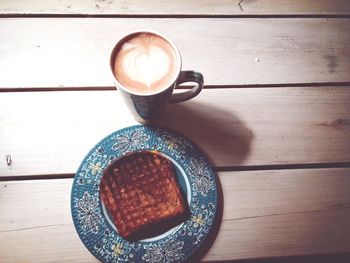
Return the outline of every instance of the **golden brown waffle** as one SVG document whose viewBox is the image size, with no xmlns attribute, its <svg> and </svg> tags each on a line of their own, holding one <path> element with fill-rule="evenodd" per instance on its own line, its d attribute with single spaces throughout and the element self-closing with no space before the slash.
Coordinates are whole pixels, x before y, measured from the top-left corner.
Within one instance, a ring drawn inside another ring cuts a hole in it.
<svg viewBox="0 0 350 263">
<path fill-rule="evenodd" d="M 168 219 L 174 218 L 184 213 L 186 208 L 183 198 L 178 185 L 175 179 L 175 172 L 169 160 L 159 154 L 155 151 L 141 151 L 126 156 L 116 160 L 107 167 L 101 180 L 100 187 L 100 192 L 102 200 L 105 205 L 117 228 L 119 233 L 122 237 L 127 238 L 147 228 Z"/>
</svg>

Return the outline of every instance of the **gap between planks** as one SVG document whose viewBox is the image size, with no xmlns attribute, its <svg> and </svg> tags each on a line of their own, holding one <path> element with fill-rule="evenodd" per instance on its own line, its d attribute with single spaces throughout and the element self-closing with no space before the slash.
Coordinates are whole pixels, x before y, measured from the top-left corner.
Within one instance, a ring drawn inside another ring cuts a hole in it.
<svg viewBox="0 0 350 263">
<path fill-rule="evenodd" d="M 281 83 L 277 84 L 259 84 L 237 85 L 204 85 L 203 89 L 221 89 L 250 88 L 284 88 L 282 87 L 291 88 L 320 87 L 343 87 L 350 86 L 350 82 L 322 82 L 318 83 L 314 82 L 315 83 L 289 83 L 285 84 Z M 116 87 L 112 86 L 91 87 L 87 87 L 81 86 L 83 87 L 17 87 L 10 87 L 8 88 L 4 87 L 0 87 L 0 92 L 35 92 L 58 91 L 107 91 L 116 90 Z M 186 85 L 183 85 L 176 87 L 176 90 L 190 89 L 193 86 Z"/>
<path fill-rule="evenodd" d="M 282 18 L 290 18 L 294 19 L 307 18 L 350 18 L 349 14 L 292 14 L 256 15 L 252 14 L 252 15 L 247 14 L 245 15 L 241 14 L 233 15 L 223 15 L 217 14 L 209 15 L 211 14 L 204 15 L 188 14 L 190 15 L 182 14 L 173 15 L 167 14 L 153 14 L 149 15 L 143 14 L 57 14 L 53 13 L 37 14 L 29 14 L 11 13 L 6 14 L 0 14 L 0 18 L 135 18 L 133 19 L 142 18 L 181 18 L 194 18 L 198 19 L 213 18 L 239 19 L 243 18 L 252 19 L 257 18 L 261 19 Z"/>
<path fill-rule="evenodd" d="M 341 163 L 321 163 L 299 164 L 273 165 L 253 166 L 242 166 L 220 167 L 213 167 L 214 172 L 228 172 L 233 171 L 231 172 L 248 171 L 257 171 L 280 170 L 285 170 L 308 169 L 314 169 L 337 168 L 346 168 L 350 167 L 350 162 L 345 162 Z M 37 175 L 32 175 L 10 176 L 0 176 L 0 181 L 16 181 L 31 180 L 54 179 L 66 179 L 75 177 L 75 173 L 68 173 L 66 174 L 59 174 Z"/>
</svg>

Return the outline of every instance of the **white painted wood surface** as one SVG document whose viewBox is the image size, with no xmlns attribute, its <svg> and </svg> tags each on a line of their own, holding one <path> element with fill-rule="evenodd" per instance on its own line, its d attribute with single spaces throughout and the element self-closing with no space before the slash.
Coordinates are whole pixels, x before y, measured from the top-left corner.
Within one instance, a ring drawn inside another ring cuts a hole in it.
<svg viewBox="0 0 350 263">
<path fill-rule="evenodd" d="M 47 88 L 70 87 L 96 87 L 113 86 L 112 76 L 109 67 L 109 56 L 113 47 L 120 37 L 129 32 L 142 28 L 156 30 L 169 36 L 179 48 L 183 58 L 183 69 L 194 69 L 204 73 L 205 85 L 228 85 L 308 83 L 337 82 L 350 82 L 350 18 L 285 18 L 277 19 L 239 18 L 235 19 L 215 18 L 175 18 L 169 19 L 141 18 L 3 18 L 0 21 L 0 88 L 19 88 L 42 87 Z"/>
<path fill-rule="evenodd" d="M 171 106 L 156 124 L 179 131 L 200 146 L 216 167 L 318 163 L 349 162 L 350 150 L 350 89 L 346 87 L 287 88 L 226 89 L 213 89 L 205 90 L 196 98 L 191 101 Z M 74 173 L 85 155 L 95 144 L 109 134 L 121 128 L 136 124 L 116 91 L 60 91 L 56 92 L 18 92 L 0 93 L 0 157 L 0 176 L 33 175 L 42 175 Z M 9 168 L 4 157 L 7 153 L 11 155 L 13 163 Z"/>
<path fill-rule="evenodd" d="M 214 167 L 221 169 L 244 169 L 248 166 L 267 166 L 275 170 L 218 172 L 224 196 L 224 210 L 221 227 L 216 240 L 202 261 L 210 261 L 350 252 L 350 168 L 301 169 L 302 165 L 349 165 L 350 151 L 350 23 L 350 0 L 245 0 L 159 1 L 131 0 L 125 1 L 103 0 L 86 1 L 82 0 L 1 0 L 0 5 L 0 179 L 9 181 L 0 181 L 0 262 L 98 262 L 84 247 L 75 231 L 70 214 L 70 195 L 72 179 L 50 179 L 58 175 L 74 174 L 87 151 L 104 136 L 120 128 L 136 124 L 113 88 L 112 77 L 109 70 L 109 52 L 120 37 L 130 31 L 142 28 L 155 30 L 169 36 L 179 48 L 183 58 L 183 69 L 195 69 L 204 73 L 206 88 L 196 99 L 170 107 L 158 124 L 179 131 L 195 142 L 208 156 Z M 276 165 L 290 165 L 298 170 L 276 170 Z M 12 165 L 7 167 L 5 157 L 11 155 Z M 254 88 L 236 86 L 253 84 Z M 23 176 L 28 180 L 22 181 L 16 176 Z M 38 175 L 45 180 L 33 180 Z M 95 91 L 80 91 L 87 88 Z M 24 89 L 30 92 L 17 92 Z"/>
<path fill-rule="evenodd" d="M 28 0 L 24 1 L 16 0 L 2 0 L 0 3 L 0 14 L 35 14 L 39 15 L 44 14 L 59 14 L 72 15 L 77 14 L 102 15 L 230 15 L 311 15 L 341 15 L 350 13 L 350 3 L 346 0 L 256 0 L 203 0 L 199 1 L 191 0 L 179 0 L 175 1 L 169 0 L 155 0 L 151 1 L 143 0 L 125 0 L 121 1 L 109 0 L 93 0 L 89 1 L 83 0 Z"/>
<path fill-rule="evenodd" d="M 320 169 L 230 172 L 220 172 L 219 176 L 223 191 L 224 201 L 224 208 L 221 228 L 213 245 L 204 258 L 203 261 L 311 254 L 345 252 L 350 250 L 350 196 L 348 192 L 350 185 L 350 168 L 336 168 L 334 169 Z M 84 247 L 75 231 L 70 214 L 70 194 L 72 179 L 39 180 L 0 182 L 0 258 L 4 262 L 96 262 L 95 258 Z"/>
</svg>

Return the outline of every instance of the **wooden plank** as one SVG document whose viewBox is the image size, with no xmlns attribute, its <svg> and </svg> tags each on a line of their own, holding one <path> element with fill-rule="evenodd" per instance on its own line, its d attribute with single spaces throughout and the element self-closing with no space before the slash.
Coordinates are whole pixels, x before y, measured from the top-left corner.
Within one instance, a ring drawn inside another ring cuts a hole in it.
<svg viewBox="0 0 350 263">
<path fill-rule="evenodd" d="M 167 1 L 156 0 L 151 2 L 144 0 L 112 1 L 100 0 L 91 1 L 77 0 L 30 0 L 24 1 L 2 0 L 0 3 L 0 14 L 34 14 L 38 15 L 51 14 L 58 14 L 73 15 L 77 14 L 84 15 L 181 15 L 226 15 L 230 16 L 235 15 L 329 15 L 341 15 L 350 13 L 350 5 L 348 0 L 296 0 L 292 1 L 286 0 L 260 0 L 256 1 L 248 0 L 205 0 L 199 1 L 189 0 Z"/>
<path fill-rule="evenodd" d="M 235 166 L 239 167 L 259 165 L 325 163 L 350 162 L 350 87 L 320 87 L 288 88 L 284 88 L 224 89 L 206 89 L 196 98 L 187 102 L 170 106 L 167 111 L 155 124 L 178 131 L 194 141 L 208 156 L 215 167 Z M 99 141 L 107 135 L 121 128 L 136 124 L 121 100 L 117 91 L 58 91 L 56 92 L 28 92 L 0 93 L 0 176 L 65 174 L 75 172 L 86 153 Z M 12 157 L 12 165 L 7 167 L 5 157 L 9 153 Z"/>
<path fill-rule="evenodd" d="M 224 208 L 221 228 L 215 241 L 202 261 L 207 261 L 284 256 L 346 252 L 350 252 L 350 196 L 348 192 L 350 185 L 350 168 L 335 168 L 333 169 L 321 169 L 227 172 L 220 172 L 219 176 L 223 190 Z M 73 227 L 70 212 L 70 194 L 72 179 L 61 179 L 57 180 L 39 180 L 0 182 L 0 256 L 3 261 L 8 262 L 96 262 L 80 241 Z"/>
<path fill-rule="evenodd" d="M 89 87 L 114 86 L 109 67 L 109 53 L 118 39 L 128 32 L 142 28 L 152 29 L 166 34 L 177 44 L 182 54 L 184 69 L 195 69 L 204 73 L 206 85 L 288 84 L 293 83 L 350 82 L 350 19 L 345 18 L 339 19 L 318 18 L 314 19 L 303 18 L 297 19 L 290 18 L 272 19 L 222 19 L 208 18 L 204 19 L 178 18 L 167 19 L 133 18 L 4 18 L 0 19 L 0 88 L 46 87 L 50 88 L 65 87 Z"/>
</svg>

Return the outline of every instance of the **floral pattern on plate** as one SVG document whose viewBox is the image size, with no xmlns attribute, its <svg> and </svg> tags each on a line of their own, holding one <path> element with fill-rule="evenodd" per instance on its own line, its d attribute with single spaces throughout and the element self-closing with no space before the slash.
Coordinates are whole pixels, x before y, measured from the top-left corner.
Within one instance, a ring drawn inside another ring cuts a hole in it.
<svg viewBox="0 0 350 263">
<path fill-rule="evenodd" d="M 146 262 L 150 263 L 181 262 L 187 260 L 200 246 L 207 237 L 214 222 L 217 209 L 217 192 L 215 176 L 211 167 L 206 159 L 196 146 L 183 136 L 171 130 L 150 126 L 137 125 L 120 130 L 108 136 L 100 142 L 90 151 L 81 164 L 77 172 L 72 186 L 71 203 L 72 215 L 75 227 L 82 241 L 92 254 L 103 262 Z M 164 234 L 154 238 L 132 242 L 123 239 L 111 224 L 103 210 L 103 206 L 99 194 L 99 185 L 104 169 L 113 159 L 121 157 L 127 153 L 140 150 L 157 150 L 171 160 L 175 167 L 180 187 L 186 193 L 189 204 L 190 215 L 188 219 Z"/>
</svg>

